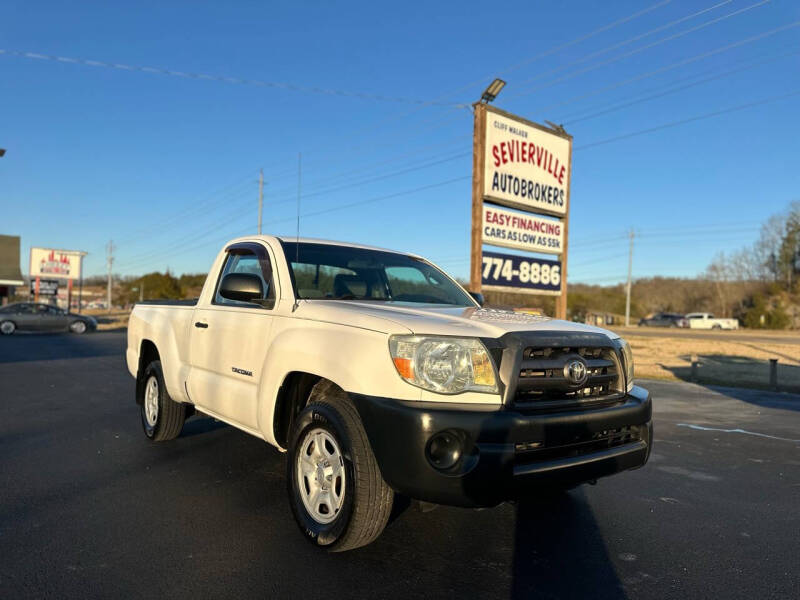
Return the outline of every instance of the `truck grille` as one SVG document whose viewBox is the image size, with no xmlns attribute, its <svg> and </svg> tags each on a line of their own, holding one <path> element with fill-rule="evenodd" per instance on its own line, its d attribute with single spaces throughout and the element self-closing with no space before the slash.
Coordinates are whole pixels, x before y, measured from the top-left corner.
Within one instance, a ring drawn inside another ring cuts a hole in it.
<svg viewBox="0 0 800 600">
<path fill-rule="evenodd" d="M 542 461 L 576 457 L 622 446 L 636 442 L 642 439 L 640 426 L 627 426 L 619 428 L 584 434 L 577 436 L 572 439 L 554 440 L 550 443 L 522 444 L 516 444 L 515 453 L 515 464 L 529 464 Z"/>
<path fill-rule="evenodd" d="M 515 408 L 529 408 L 535 410 L 550 410 L 579 409 L 620 400 L 624 395 L 624 384 L 621 366 L 614 348 L 607 346 L 596 347 L 578 346 L 574 347 L 528 346 L 523 351 L 513 402 Z"/>
</svg>

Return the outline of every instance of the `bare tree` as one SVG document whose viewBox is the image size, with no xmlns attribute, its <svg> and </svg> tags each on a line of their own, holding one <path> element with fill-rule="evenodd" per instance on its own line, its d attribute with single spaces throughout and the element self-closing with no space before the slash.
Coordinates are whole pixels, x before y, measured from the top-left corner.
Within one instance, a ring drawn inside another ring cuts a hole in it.
<svg viewBox="0 0 800 600">
<path fill-rule="evenodd" d="M 706 277 L 711 283 L 718 303 L 720 316 L 725 317 L 729 317 L 730 295 L 730 282 L 736 278 L 735 268 L 731 260 L 729 260 L 723 252 L 719 252 L 712 261 L 706 270 Z"/>
</svg>

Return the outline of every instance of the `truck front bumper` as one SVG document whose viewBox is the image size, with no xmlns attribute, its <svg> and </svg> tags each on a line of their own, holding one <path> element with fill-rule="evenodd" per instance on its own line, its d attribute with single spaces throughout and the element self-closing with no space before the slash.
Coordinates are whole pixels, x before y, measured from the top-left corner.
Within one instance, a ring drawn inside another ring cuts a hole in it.
<svg viewBox="0 0 800 600">
<path fill-rule="evenodd" d="M 350 394 L 359 412 L 384 479 L 396 491 L 415 499 L 442 504 L 471 507 L 492 506 L 506 500 L 533 495 L 547 487 L 573 485 L 643 466 L 647 462 L 652 444 L 652 412 L 650 394 L 643 388 L 635 387 L 623 399 L 612 405 L 588 410 L 551 413 L 523 413 L 510 409 L 490 406 L 401 401 L 355 394 Z M 434 466 L 436 456 L 431 447 L 442 440 L 436 434 L 445 434 L 445 440 L 456 446 L 459 459 L 447 468 Z"/>
</svg>

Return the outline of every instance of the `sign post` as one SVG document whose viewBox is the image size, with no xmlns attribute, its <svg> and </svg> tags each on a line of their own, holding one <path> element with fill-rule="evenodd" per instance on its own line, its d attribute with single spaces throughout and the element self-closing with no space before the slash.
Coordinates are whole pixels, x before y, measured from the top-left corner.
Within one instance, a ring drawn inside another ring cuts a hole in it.
<svg viewBox="0 0 800 600">
<path fill-rule="evenodd" d="M 535 123 L 480 102 L 474 105 L 472 214 L 470 265 L 470 286 L 473 293 L 485 289 L 511 292 L 556 295 L 555 317 L 563 319 L 567 317 L 567 290 L 566 279 L 569 211 L 572 162 L 572 137 L 560 127 L 549 127 Z M 557 261 L 507 254 L 483 253 L 483 244 L 531 252 L 557 255 Z"/>
<path fill-rule="evenodd" d="M 564 239 L 562 252 L 560 256 L 561 262 L 561 293 L 556 300 L 556 312 L 557 318 L 566 319 L 567 313 L 567 265 L 568 235 L 570 196 L 571 185 L 572 161 L 572 145 L 570 136 L 569 155 L 568 165 L 569 173 L 569 179 L 566 196 L 567 208 L 563 222 L 564 229 L 563 233 Z"/>
<path fill-rule="evenodd" d="M 482 103 L 474 103 L 473 164 L 472 201 L 472 217 L 470 263 L 470 287 L 472 292 L 481 294 L 482 286 L 481 270 L 482 266 L 482 219 L 484 188 L 484 171 L 485 155 L 484 151 L 486 135 L 486 105 Z"/>
</svg>

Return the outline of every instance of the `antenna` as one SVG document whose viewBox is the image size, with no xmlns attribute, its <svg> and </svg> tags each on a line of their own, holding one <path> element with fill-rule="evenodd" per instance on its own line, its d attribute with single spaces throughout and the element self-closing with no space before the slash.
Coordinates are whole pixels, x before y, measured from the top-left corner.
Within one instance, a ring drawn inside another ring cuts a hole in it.
<svg viewBox="0 0 800 600">
<path fill-rule="evenodd" d="M 300 228 L 300 214 L 301 192 L 302 157 L 302 153 L 298 152 L 298 170 L 297 193 L 297 211 L 296 234 L 296 258 L 295 263 L 299 265 L 299 250 Z M 293 313 L 299 305 L 299 298 L 296 296 L 292 311 Z"/>
<path fill-rule="evenodd" d="M 297 214 L 296 237 L 296 262 L 299 263 L 299 248 L 300 226 L 300 214 L 301 192 L 301 184 L 302 162 L 302 155 L 299 151 L 298 156 L 298 173 L 297 196 Z"/>
</svg>

